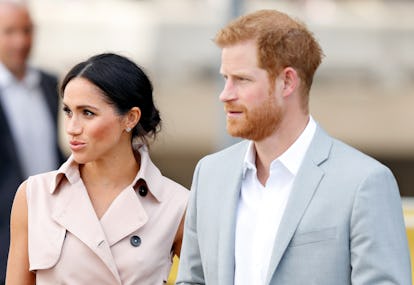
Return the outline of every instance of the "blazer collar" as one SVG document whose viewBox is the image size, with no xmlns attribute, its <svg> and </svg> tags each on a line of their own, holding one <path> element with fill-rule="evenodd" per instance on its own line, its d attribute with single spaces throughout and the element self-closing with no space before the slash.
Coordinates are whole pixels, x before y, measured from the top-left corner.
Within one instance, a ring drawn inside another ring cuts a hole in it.
<svg viewBox="0 0 414 285">
<path fill-rule="evenodd" d="M 269 284 L 286 249 L 295 232 L 297 227 L 322 179 L 324 176 L 324 172 L 320 165 L 328 159 L 332 146 L 332 138 L 325 133 L 318 125 L 315 134 L 296 177 L 292 189 L 286 208 L 285 212 L 282 218 L 275 241 L 272 255 L 269 267 L 266 284 Z"/>
<path fill-rule="evenodd" d="M 237 212 L 243 173 L 243 160 L 249 144 L 248 141 L 242 141 L 226 151 L 230 152 L 225 154 L 230 158 L 222 162 L 228 165 L 223 169 L 226 169 L 225 179 L 221 179 L 217 187 L 221 189 L 219 202 L 220 204 L 219 210 L 222 212 L 218 216 L 221 217 L 218 235 L 218 263 L 217 268 L 218 280 L 220 280 L 220 284 L 234 284 L 235 254 L 235 231 Z"/>
</svg>

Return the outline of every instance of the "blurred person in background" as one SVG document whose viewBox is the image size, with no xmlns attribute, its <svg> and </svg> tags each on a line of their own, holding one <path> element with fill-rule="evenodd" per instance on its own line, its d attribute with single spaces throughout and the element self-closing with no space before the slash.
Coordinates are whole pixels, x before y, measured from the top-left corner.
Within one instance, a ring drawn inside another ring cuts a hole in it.
<svg viewBox="0 0 414 285">
<path fill-rule="evenodd" d="M 149 138 L 154 138 L 160 127 L 160 114 L 153 101 L 151 82 L 141 68 L 127 58 L 114 54 L 100 54 L 78 64 L 71 69 L 62 82 L 61 91 L 65 116 L 65 128 L 72 153 L 70 157 L 58 170 L 30 177 L 18 190 L 13 205 L 11 221 L 11 241 L 6 280 L 7 285 L 52 284 L 97 284 L 102 285 L 125 284 L 162 284 L 166 282 L 171 268 L 173 255 L 180 255 L 183 226 L 183 219 L 189 192 L 186 188 L 165 177 L 151 161 L 148 149 Z"/>
<path fill-rule="evenodd" d="M 20 183 L 30 175 L 54 169 L 64 160 L 58 145 L 57 124 L 58 104 L 59 98 L 57 90 L 57 81 L 56 77 L 28 65 L 28 59 L 32 45 L 33 31 L 33 24 L 27 7 L 18 1 L 0 0 L 0 284 L 4 284 L 9 242 L 9 221 L 11 206 L 16 190 Z"/>
<path fill-rule="evenodd" d="M 411 285 L 410 259 L 398 186 L 390 170 L 372 158 L 328 135 L 315 121 L 309 113 L 309 94 L 314 74 L 322 60 L 322 51 L 314 37 L 304 25 L 284 14 L 274 10 L 262 10 L 238 18 L 218 32 L 214 41 L 222 50 L 220 71 L 226 81 L 219 99 L 224 103 L 228 134 L 246 139 L 218 153 L 203 158 L 196 167 L 186 218 L 177 284 L 239 285 L 308 284 L 323 285 L 390 284 Z"/>
</svg>

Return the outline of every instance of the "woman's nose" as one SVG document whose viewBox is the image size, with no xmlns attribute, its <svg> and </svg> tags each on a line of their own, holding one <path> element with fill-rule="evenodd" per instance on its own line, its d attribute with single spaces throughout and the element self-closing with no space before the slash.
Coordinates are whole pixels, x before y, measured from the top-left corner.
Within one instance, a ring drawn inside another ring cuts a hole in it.
<svg viewBox="0 0 414 285">
<path fill-rule="evenodd" d="M 79 121 L 74 117 L 70 117 L 72 118 L 66 118 L 66 130 L 67 134 L 72 135 L 77 135 L 81 133 L 82 131 L 82 127 Z"/>
</svg>

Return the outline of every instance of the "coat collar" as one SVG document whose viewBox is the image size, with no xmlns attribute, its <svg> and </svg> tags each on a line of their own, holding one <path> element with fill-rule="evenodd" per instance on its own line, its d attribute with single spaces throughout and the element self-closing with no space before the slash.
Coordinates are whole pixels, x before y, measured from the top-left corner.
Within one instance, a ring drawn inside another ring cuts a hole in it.
<svg viewBox="0 0 414 285">
<path fill-rule="evenodd" d="M 151 160 L 149 154 L 148 149 L 144 144 L 138 148 L 138 152 L 140 157 L 140 169 L 137 176 L 134 180 L 133 184 L 139 183 L 140 179 L 144 180 L 147 185 L 149 190 L 152 194 L 157 200 L 158 202 L 162 202 L 166 199 L 168 195 L 167 191 L 163 191 L 163 187 L 162 186 L 163 182 L 162 175 L 160 171 Z"/>
<path fill-rule="evenodd" d="M 162 190 L 161 186 L 163 181 L 161 172 L 155 165 L 150 158 L 149 154 L 148 149 L 145 145 L 141 145 L 136 152 L 136 156 L 140 161 L 140 168 L 137 174 L 132 183 L 134 185 L 134 189 L 141 179 L 145 181 L 151 194 L 156 198 L 158 202 L 164 201 L 167 197 L 168 193 Z M 50 193 L 53 194 L 58 187 L 63 178 L 66 178 L 70 184 L 73 184 L 80 179 L 79 164 L 74 160 L 72 154 L 65 163 L 59 168 L 54 177 L 50 186 Z"/>
</svg>

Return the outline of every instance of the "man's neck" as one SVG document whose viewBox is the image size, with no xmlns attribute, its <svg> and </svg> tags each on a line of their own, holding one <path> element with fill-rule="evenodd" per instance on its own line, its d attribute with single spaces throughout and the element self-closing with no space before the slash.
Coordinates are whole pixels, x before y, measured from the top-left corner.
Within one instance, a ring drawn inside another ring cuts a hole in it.
<svg viewBox="0 0 414 285">
<path fill-rule="evenodd" d="M 20 68 L 10 68 L 4 64 L 5 63 L 0 62 L 1 67 L 3 68 L 4 72 L 8 73 L 17 81 L 21 81 L 25 78 L 27 69 L 27 66 L 24 66 Z"/>
<path fill-rule="evenodd" d="M 22 69 L 18 68 L 20 69 L 10 70 L 10 71 L 16 79 L 16 80 L 21 81 L 23 80 L 26 74 L 26 68 L 20 68 Z"/>
<path fill-rule="evenodd" d="M 260 141 L 254 141 L 254 145 L 256 153 L 256 161 L 257 175 L 260 182 L 265 185 L 270 172 L 270 167 L 271 163 L 285 152 L 298 138 L 301 135 L 309 121 L 309 115 L 308 115 L 298 120 L 292 121 L 285 121 L 281 123 L 281 124 L 273 134 L 266 138 Z"/>
</svg>

